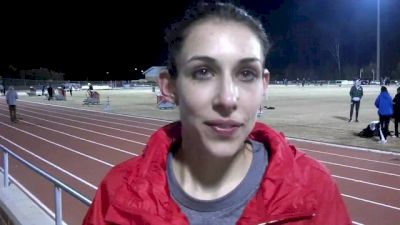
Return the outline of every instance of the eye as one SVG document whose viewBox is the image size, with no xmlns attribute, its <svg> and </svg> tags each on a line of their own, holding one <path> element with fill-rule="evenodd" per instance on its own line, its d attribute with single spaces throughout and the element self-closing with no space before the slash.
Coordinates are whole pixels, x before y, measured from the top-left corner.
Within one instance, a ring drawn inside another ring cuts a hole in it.
<svg viewBox="0 0 400 225">
<path fill-rule="evenodd" d="M 241 81 L 250 82 L 256 79 L 258 76 L 256 71 L 249 69 L 244 69 L 240 71 L 238 75 L 238 79 Z"/>
<path fill-rule="evenodd" d="M 193 79 L 198 80 L 207 80 L 213 77 L 213 75 L 211 71 L 209 69 L 202 67 L 203 68 L 196 69 L 192 74 Z"/>
</svg>

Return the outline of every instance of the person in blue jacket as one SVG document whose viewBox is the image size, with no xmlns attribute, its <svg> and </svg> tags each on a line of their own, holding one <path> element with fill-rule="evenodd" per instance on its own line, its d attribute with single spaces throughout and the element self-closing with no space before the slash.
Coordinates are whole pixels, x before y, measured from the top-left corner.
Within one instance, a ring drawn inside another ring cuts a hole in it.
<svg viewBox="0 0 400 225">
<path fill-rule="evenodd" d="M 393 105 L 392 98 L 388 92 L 387 88 L 384 86 L 381 87 L 381 92 L 375 101 L 375 105 L 378 109 L 379 120 L 382 133 L 380 136 L 380 143 L 386 143 L 388 134 L 389 133 L 388 128 L 391 117 L 393 113 Z"/>
</svg>

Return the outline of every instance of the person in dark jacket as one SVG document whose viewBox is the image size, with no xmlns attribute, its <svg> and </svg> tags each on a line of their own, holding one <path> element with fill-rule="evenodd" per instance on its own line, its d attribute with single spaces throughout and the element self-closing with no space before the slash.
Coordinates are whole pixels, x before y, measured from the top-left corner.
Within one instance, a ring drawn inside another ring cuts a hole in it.
<svg viewBox="0 0 400 225">
<path fill-rule="evenodd" d="M 164 96 L 179 105 L 180 121 L 165 126 L 154 133 L 148 142 L 142 155 L 117 165 L 109 172 L 101 183 L 91 206 L 84 219 L 83 225 L 128 224 L 205 224 L 210 225 L 241 224 L 283 224 L 289 222 L 293 225 L 307 224 L 342 225 L 350 225 L 351 221 L 340 193 L 331 175 L 322 164 L 289 144 L 285 137 L 266 125 L 257 122 L 256 114 L 265 97 L 269 79 L 269 72 L 264 67 L 269 44 L 264 30 L 261 24 L 242 9 L 228 3 L 200 3 L 186 13 L 183 21 L 173 25 L 167 33 L 166 38 L 169 48 L 168 69 L 161 72 L 159 79 L 160 90 Z"/>
<path fill-rule="evenodd" d="M 351 122 L 352 120 L 353 114 L 353 110 L 355 106 L 355 112 L 356 116 L 355 118 L 355 122 L 358 122 L 358 118 L 360 105 L 361 99 L 363 95 L 363 89 L 361 85 L 361 81 L 360 80 L 356 80 L 351 88 L 350 93 L 349 93 L 351 98 L 350 117 L 348 122 Z"/>
<path fill-rule="evenodd" d="M 393 113 L 395 128 L 395 135 L 398 139 L 399 137 L 399 132 L 400 114 L 400 87 L 397 88 L 397 93 L 394 98 L 393 101 L 393 107 L 394 115 Z"/>
<path fill-rule="evenodd" d="M 393 113 L 393 105 L 392 98 L 388 92 L 386 87 L 382 85 L 381 90 L 381 92 L 375 101 L 375 105 L 378 109 L 378 113 L 379 117 L 380 125 L 382 132 L 380 143 L 386 143 L 387 141 L 387 137 L 389 133 L 388 129 L 390 120 Z"/>
<path fill-rule="evenodd" d="M 51 101 L 49 100 L 53 99 L 53 95 L 54 93 L 53 89 L 51 85 L 49 85 L 47 89 L 48 95 L 48 100 Z"/>
</svg>

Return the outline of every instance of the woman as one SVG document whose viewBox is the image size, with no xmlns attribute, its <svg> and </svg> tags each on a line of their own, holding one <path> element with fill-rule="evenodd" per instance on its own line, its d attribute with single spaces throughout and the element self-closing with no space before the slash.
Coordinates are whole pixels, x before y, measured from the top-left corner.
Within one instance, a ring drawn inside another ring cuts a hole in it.
<svg viewBox="0 0 400 225">
<path fill-rule="evenodd" d="M 265 96 L 269 77 L 268 71 L 264 68 L 265 58 L 269 45 L 262 25 L 243 10 L 230 4 L 216 3 L 210 4 L 201 3 L 187 11 L 183 20 L 172 26 L 166 37 L 169 47 L 169 57 L 168 72 L 160 73 L 160 88 L 163 94 L 179 105 L 180 115 L 180 122 L 173 123 L 162 128 L 152 135 L 142 156 L 132 159 L 113 168 L 100 185 L 93 203 L 84 220 L 84 224 L 267 224 L 351 224 L 346 208 L 338 190 L 329 173 L 321 164 L 289 145 L 283 136 L 264 124 L 256 123 L 256 113 Z"/>
<path fill-rule="evenodd" d="M 379 143 L 385 144 L 387 141 L 387 137 L 389 133 L 388 129 L 390 120 L 393 113 L 393 105 L 392 98 L 388 92 L 386 87 L 382 85 L 381 90 L 381 92 L 375 101 L 375 105 L 378 109 L 379 120 L 380 124 L 381 132 L 380 139 Z"/>
</svg>

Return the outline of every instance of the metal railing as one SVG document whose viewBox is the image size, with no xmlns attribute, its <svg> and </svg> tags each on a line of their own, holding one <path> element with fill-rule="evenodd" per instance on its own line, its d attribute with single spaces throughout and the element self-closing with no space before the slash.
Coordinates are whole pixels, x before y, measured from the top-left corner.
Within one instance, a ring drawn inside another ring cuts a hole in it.
<svg viewBox="0 0 400 225">
<path fill-rule="evenodd" d="M 6 188 L 10 185 L 9 172 L 9 154 L 16 159 L 24 164 L 32 170 L 45 178 L 49 181 L 54 184 L 55 211 L 55 225 L 62 225 L 62 190 L 63 190 L 83 203 L 88 206 L 92 205 L 91 204 L 91 200 L 81 194 L 77 191 L 47 173 L 34 165 L 25 160 L 21 157 L 4 146 L 0 144 L 0 148 L 4 153 L 3 157 L 4 175 L 4 187 Z M 38 204 L 37 202 L 34 203 Z"/>
</svg>

